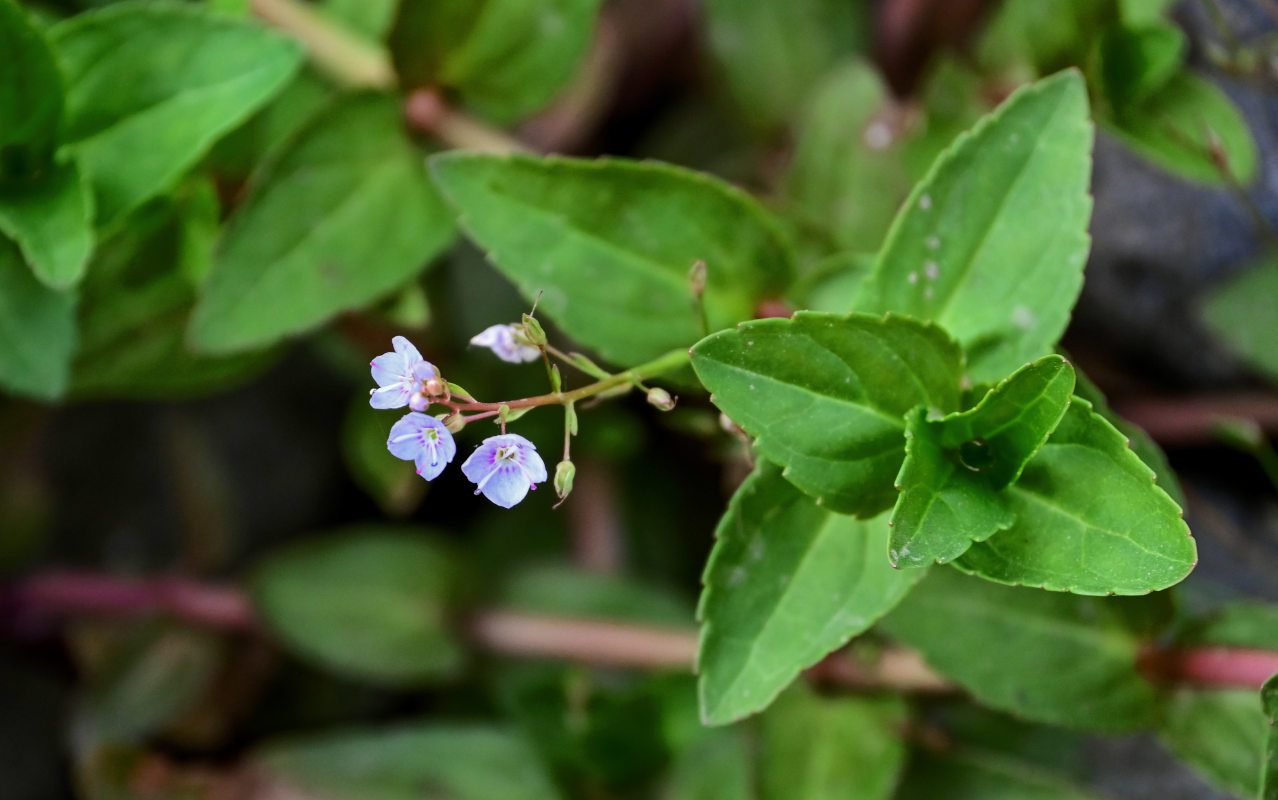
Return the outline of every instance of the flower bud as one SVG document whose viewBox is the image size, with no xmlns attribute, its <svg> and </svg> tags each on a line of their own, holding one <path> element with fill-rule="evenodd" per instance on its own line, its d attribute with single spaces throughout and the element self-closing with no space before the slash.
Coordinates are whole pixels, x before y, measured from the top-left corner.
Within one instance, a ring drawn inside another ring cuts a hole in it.
<svg viewBox="0 0 1278 800">
<path fill-rule="evenodd" d="M 647 402 L 663 412 L 671 410 L 676 406 L 676 399 L 671 396 L 667 391 L 661 388 L 651 388 L 647 394 Z"/>
<path fill-rule="evenodd" d="M 704 294 L 707 281 L 707 266 L 705 260 L 697 260 L 692 266 L 689 272 L 689 283 L 694 295 L 699 298 Z"/>
<path fill-rule="evenodd" d="M 460 413 L 456 412 L 452 412 L 451 414 L 443 415 L 439 417 L 449 432 L 454 433 L 460 432 L 465 426 L 466 422 Z"/>
<path fill-rule="evenodd" d="M 528 314 L 523 314 L 522 319 L 523 337 L 532 345 L 539 348 L 547 345 L 547 338 L 544 330 L 536 318 Z"/>
<path fill-rule="evenodd" d="M 424 381 L 423 387 L 425 394 L 431 397 L 439 397 L 448 394 L 448 383 L 438 376 L 434 376 Z"/>
<path fill-rule="evenodd" d="M 415 392 L 410 397 L 408 403 L 409 408 L 415 412 L 425 412 L 429 406 L 431 401 L 421 392 Z"/>
<path fill-rule="evenodd" d="M 575 465 L 569 460 L 564 460 L 557 465 L 553 482 L 556 493 L 560 500 L 565 499 L 571 492 L 575 475 Z"/>
</svg>

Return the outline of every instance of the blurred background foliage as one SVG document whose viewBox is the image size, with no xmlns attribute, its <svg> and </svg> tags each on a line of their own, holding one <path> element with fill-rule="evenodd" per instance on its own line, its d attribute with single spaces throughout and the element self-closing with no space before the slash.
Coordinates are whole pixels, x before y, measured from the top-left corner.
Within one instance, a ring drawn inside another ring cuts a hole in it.
<svg viewBox="0 0 1278 800">
<path fill-rule="evenodd" d="M 9 798 L 798 798 L 1254 797 L 1264 720 L 1254 692 L 1181 690 L 1157 736 L 1101 739 L 984 710 L 960 697 L 823 693 L 797 685 L 761 717 L 724 729 L 699 725 L 694 678 L 684 669 L 631 669 L 525 657 L 475 631 L 486 610 L 641 624 L 692 636 L 699 577 L 724 500 L 747 471 L 742 448 L 695 391 L 662 416 L 632 397 L 587 412 L 576 448 L 577 490 L 558 512 L 542 492 L 510 512 L 477 500 L 456 470 L 427 485 L 382 448 L 388 419 L 366 406 L 367 361 L 399 333 L 479 397 L 519 397 L 542 390 L 537 365 L 511 369 L 466 346 L 471 334 L 527 310 L 525 300 L 462 238 L 423 168 L 424 155 L 459 146 L 500 146 L 507 135 L 538 151 L 660 159 L 721 176 L 763 198 L 792 238 L 802 270 L 787 299 L 793 307 L 842 311 L 905 195 L 952 139 L 1021 84 L 1069 66 L 1083 69 L 1096 120 L 1094 245 L 1083 298 L 1064 345 L 1115 405 L 1160 440 L 1183 481 L 1202 562 L 1170 606 L 1139 613 L 1196 616 L 1184 640 L 1273 648 L 1272 607 L 1237 603 L 1278 600 L 1278 462 L 1268 437 L 1278 425 L 1278 321 L 1276 79 L 1278 8 L 1266 0 L 786 0 L 320 0 L 303 6 L 277 0 L 0 2 L 0 210 L 0 615 L 0 793 Z M 529 415 L 520 432 L 539 443 L 559 440 L 554 414 Z"/>
</svg>

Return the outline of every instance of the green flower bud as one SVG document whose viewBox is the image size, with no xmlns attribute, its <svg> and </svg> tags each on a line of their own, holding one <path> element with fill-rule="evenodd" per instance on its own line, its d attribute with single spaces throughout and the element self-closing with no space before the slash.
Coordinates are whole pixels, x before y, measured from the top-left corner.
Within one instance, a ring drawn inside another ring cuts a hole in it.
<svg viewBox="0 0 1278 800">
<path fill-rule="evenodd" d="M 452 433 L 459 433 L 465 426 L 466 422 L 460 413 L 454 412 L 444 415 L 437 415 L 448 431 Z"/>
<path fill-rule="evenodd" d="M 547 338 L 544 330 L 536 318 L 528 314 L 523 314 L 522 318 L 523 336 L 530 344 L 536 347 L 544 347 L 547 343 Z"/>
<path fill-rule="evenodd" d="M 575 475 L 575 465 L 569 460 L 564 460 L 557 465 L 553 481 L 554 487 L 557 494 L 561 501 L 566 498 L 571 492 Z"/>
<path fill-rule="evenodd" d="M 653 388 L 648 391 L 647 396 L 647 402 L 662 411 L 668 411 L 673 409 L 676 404 L 676 399 L 671 396 L 667 391 L 661 388 Z"/>
</svg>

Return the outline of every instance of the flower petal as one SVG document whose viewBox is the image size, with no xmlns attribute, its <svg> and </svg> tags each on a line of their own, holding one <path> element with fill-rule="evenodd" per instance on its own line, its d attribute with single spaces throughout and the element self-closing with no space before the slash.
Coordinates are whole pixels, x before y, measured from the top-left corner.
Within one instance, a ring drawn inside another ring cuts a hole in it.
<svg viewBox="0 0 1278 800">
<path fill-rule="evenodd" d="M 370 364 L 372 377 L 378 386 L 382 387 L 403 381 L 406 368 L 403 357 L 396 353 L 388 352 L 377 356 Z"/>
<path fill-rule="evenodd" d="M 515 464 L 507 464 L 496 468 L 492 475 L 478 488 L 490 501 L 504 508 L 510 508 L 519 503 L 527 494 L 531 485 L 526 475 Z"/>
<path fill-rule="evenodd" d="M 370 404 L 373 408 L 382 409 L 390 409 L 402 407 L 407 404 L 412 391 L 409 387 L 402 384 L 392 384 L 373 391 L 370 396 Z"/>
<path fill-rule="evenodd" d="M 406 364 L 411 365 L 424 361 L 424 360 L 417 348 L 403 336 L 395 336 L 392 340 L 393 349 L 404 358 Z"/>
</svg>

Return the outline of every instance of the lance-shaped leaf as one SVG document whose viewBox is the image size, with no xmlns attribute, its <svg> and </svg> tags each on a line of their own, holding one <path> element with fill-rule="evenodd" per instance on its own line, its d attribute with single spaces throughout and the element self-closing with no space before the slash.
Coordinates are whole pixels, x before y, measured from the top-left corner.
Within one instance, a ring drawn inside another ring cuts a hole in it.
<svg viewBox="0 0 1278 800">
<path fill-rule="evenodd" d="M 0 185 L 13 178 L 25 178 L 44 164 L 53 151 L 63 111 L 64 93 L 56 62 L 42 34 L 31 21 L 23 8 L 12 0 L 0 0 L 0 53 L 5 54 L 0 61 Z"/>
<path fill-rule="evenodd" d="M 793 276 L 792 257 L 778 228 L 765 210 L 747 194 L 706 175 L 665 165 L 612 160 L 511 157 L 450 153 L 430 160 L 435 180 L 460 215 L 460 224 L 491 260 L 530 300 L 542 292 L 539 307 L 571 336 L 615 363 L 634 364 L 696 341 L 704 332 L 688 270 L 702 260 L 708 265 L 704 301 L 711 331 L 751 317 L 759 300 L 780 295 Z"/>
<path fill-rule="evenodd" d="M 292 42 L 255 24 L 212 13 L 194 5 L 172 2 L 124 2 L 78 15 L 54 27 L 49 34 L 67 80 L 66 139 L 94 189 L 98 222 L 106 225 L 174 184 L 221 136 L 236 127 L 283 86 L 300 62 L 300 51 Z"/>
<path fill-rule="evenodd" d="M 73 287 L 82 277 L 94 243 L 92 227 L 92 197 L 75 162 L 48 165 L 35 179 L 0 186 L 0 231 L 15 241 L 38 278 L 53 289 Z"/>
<path fill-rule="evenodd" d="M 958 408 L 962 353 L 939 327 L 900 317 L 799 312 L 793 318 L 756 320 L 705 338 L 692 349 L 692 365 L 718 407 L 756 439 L 757 447 L 766 458 L 785 467 L 786 478 L 833 510 L 868 518 L 892 506 L 897 497 L 893 482 L 903 460 L 905 413 L 919 404 L 946 414 Z"/>
<path fill-rule="evenodd" d="M 1125 625 L 1122 604 L 1140 603 L 1144 600 L 1092 598 L 1006 587 L 966 577 L 950 568 L 935 568 L 881 623 L 888 632 L 922 653 L 929 664 L 967 689 L 982 703 L 1026 719 L 1077 728 L 1105 731 L 1131 730 L 1151 723 L 1155 710 L 1155 688 L 1138 675 L 1135 664 L 1143 641 Z"/>
<path fill-rule="evenodd" d="M 707 565 L 699 614 L 703 624 L 698 664 L 702 718 L 709 724 L 726 724 L 765 707 L 802 671 L 868 628 L 899 601 L 924 572 L 893 570 L 884 557 L 888 534 L 885 516 L 867 522 L 824 510 L 780 476 L 778 467 L 764 461 L 737 491 L 716 530 L 716 544 Z"/>
<path fill-rule="evenodd" d="M 17 250 L 11 243 L 0 238 L 0 389 L 51 401 L 60 397 L 67 387 L 71 360 L 77 344 L 75 317 L 76 298 L 73 293 L 53 290 L 37 281 L 23 262 Z"/>
<path fill-rule="evenodd" d="M 1006 494 L 1016 519 L 1011 528 L 968 550 L 954 565 L 989 580 L 1085 594 L 1142 594 L 1171 586 L 1184 578 L 1196 563 L 1196 548 L 1178 505 L 1156 484 L 1153 472 L 1129 448 L 1125 437 L 1081 399 L 1076 397 L 1054 432 Z"/>
<path fill-rule="evenodd" d="M 1079 73 L 1070 70 L 1021 89 L 944 153 L 914 190 L 891 227 L 874 270 L 858 298 L 856 311 L 879 312 L 891 311 L 938 322 L 962 344 L 969 356 L 972 380 L 993 382 L 1052 349 L 1065 327 L 1082 283 L 1082 272 L 1089 245 L 1087 227 L 1091 204 L 1088 189 L 1092 135 L 1085 87 Z"/>
<path fill-rule="evenodd" d="M 213 268 L 193 316 L 191 331 L 194 343 L 207 352 L 229 352 L 261 346 L 320 325 L 338 312 L 363 306 L 408 281 L 450 242 L 454 231 L 446 208 L 431 186 L 418 153 L 403 133 L 399 111 L 391 99 L 372 94 L 347 97 L 311 121 L 280 156 L 259 175 L 251 192 L 226 228 Z"/>
<path fill-rule="evenodd" d="M 1013 524 L 1014 515 L 1000 490 L 1016 479 L 1059 422 L 1068 407 L 1075 383 L 1073 370 L 1063 357 L 1052 355 L 1024 367 L 986 394 L 975 408 L 937 420 L 927 420 L 926 409 L 918 408 L 907 419 L 906 459 L 896 483 L 901 492 L 893 512 L 890 557 L 895 566 L 916 566 L 946 562 L 964 553 L 972 542 L 982 541 Z"/>
<path fill-rule="evenodd" d="M 943 797 L 947 800 L 1104 800 L 1103 796 L 1097 795 L 1034 763 L 987 751 L 946 748 L 944 752 L 932 752 L 921 748 L 910 754 L 910 767 L 895 798 L 899 800 L 932 800 Z"/>
</svg>

